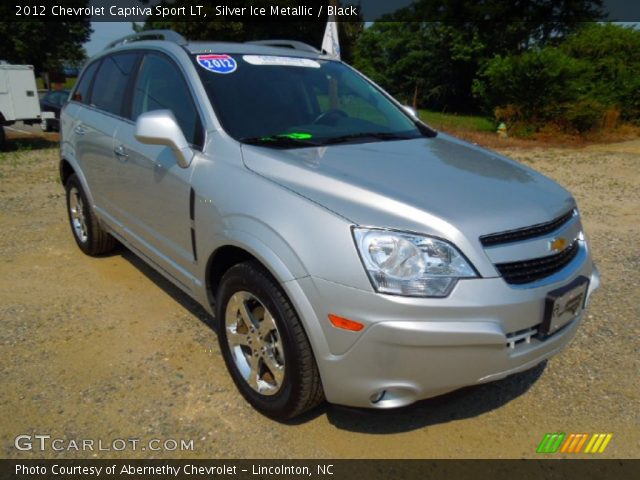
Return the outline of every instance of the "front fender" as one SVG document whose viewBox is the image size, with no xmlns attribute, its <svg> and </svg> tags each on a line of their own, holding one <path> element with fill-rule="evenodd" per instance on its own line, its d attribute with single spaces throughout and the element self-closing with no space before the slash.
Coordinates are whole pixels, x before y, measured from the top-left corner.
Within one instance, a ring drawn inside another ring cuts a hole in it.
<svg viewBox="0 0 640 480">
<path fill-rule="evenodd" d="M 217 236 L 218 247 L 224 245 L 231 245 L 245 250 L 258 259 L 272 274 L 280 283 L 307 276 L 308 273 L 300 259 L 286 240 L 272 228 L 260 220 L 246 216 L 239 216 L 226 217 L 225 222 L 227 228 Z"/>
</svg>

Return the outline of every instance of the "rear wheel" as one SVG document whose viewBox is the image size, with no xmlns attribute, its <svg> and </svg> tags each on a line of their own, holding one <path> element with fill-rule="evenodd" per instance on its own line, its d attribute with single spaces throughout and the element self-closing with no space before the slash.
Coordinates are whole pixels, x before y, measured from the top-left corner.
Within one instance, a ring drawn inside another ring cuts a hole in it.
<svg viewBox="0 0 640 480">
<path fill-rule="evenodd" d="M 255 262 L 245 262 L 232 267 L 223 277 L 217 294 L 216 313 L 219 328 L 218 335 L 221 350 L 226 364 L 236 385 L 245 398 L 260 412 L 270 417 L 283 420 L 294 417 L 318 405 L 324 398 L 319 373 L 309 342 L 299 319 L 290 302 L 271 275 Z"/>
<path fill-rule="evenodd" d="M 0 149 L 4 148 L 5 136 L 4 128 L 1 124 L 0 127 Z"/>
<path fill-rule="evenodd" d="M 40 124 L 42 132 L 47 132 L 51 131 L 51 127 L 47 119 L 42 119 Z"/>
<path fill-rule="evenodd" d="M 74 173 L 68 179 L 65 186 L 67 203 L 67 208 L 71 229 L 75 240 L 79 248 L 87 255 L 94 256 L 106 253 L 114 249 L 118 242 L 107 232 L 103 229 L 90 206 L 79 180 Z"/>
</svg>

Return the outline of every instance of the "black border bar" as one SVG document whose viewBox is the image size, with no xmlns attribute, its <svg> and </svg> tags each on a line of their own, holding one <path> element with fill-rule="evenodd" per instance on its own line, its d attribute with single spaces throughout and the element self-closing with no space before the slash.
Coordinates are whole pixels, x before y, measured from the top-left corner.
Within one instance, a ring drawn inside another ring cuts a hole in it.
<svg viewBox="0 0 640 480">
<path fill-rule="evenodd" d="M 224 479 L 251 480 L 275 478 L 300 479 L 304 478 L 340 480 L 345 479 L 387 480 L 403 479 L 412 480 L 455 480 L 459 479 L 524 480 L 561 479 L 598 480 L 602 479 L 633 480 L 640 478 L 640 460 L 566 459 L 515 460 L 306 460 L 138 460 L 117 459 L 113 460 L 60 459 L 34 460 L 0 459 L 0 479 L 58 479 L 63 480 L 96 478 L 118 480 L 122 479 L 151 478 L 159 480 L 180 479 Z"/>
<path fill-rule="evenodd" d="M 83 1 L 73 0 L 60 0 L 54 3 L 47 0 L 15 0 L 0 4 L 0 21 L 71 21 L 89 17 L 91 21 L 122 22 L 143 22 L 148 19 L 157 21 L 212 22 L 289 22 L 326 22 L 330 7 L 334 4 L 333 0 L 176 0 L 170 2 L 157 0 L 89 0 L 89 10 L 72 10 L 87 3 Z M 408 9 L 412 12 L 410 21 L 431 22 L 437 21 L 454 22 L 474 22 L 486 14 L 488 22 L 500 22 L 527 21 L 528 13 L 522 10 L 522 18 L 513 18 L 519 14 L 508 6 L 514 0 L 496 0 L 479 12 L 476 0 L 339 0 L 341 10 L 336 13 L 336 20 L 344 22 L 368 22 L 389 20 L 399 9 Z M 586 0 L 591 2 L 593 7 L 601 12 L 599 20 L 640 23 L 640 2 L 627 0 Z M 163 8 L 176 7 L 175 14 L 165 17 Z M 509 11 L 509 18 L 500 19 L 501 12 Z"/>
</svg>

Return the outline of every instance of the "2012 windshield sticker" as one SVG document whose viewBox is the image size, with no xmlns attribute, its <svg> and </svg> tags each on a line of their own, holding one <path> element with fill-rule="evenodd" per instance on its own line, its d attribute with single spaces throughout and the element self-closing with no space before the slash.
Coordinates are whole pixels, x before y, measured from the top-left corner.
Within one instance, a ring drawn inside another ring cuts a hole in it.
<svg viewBox="0 0 640 480">
<path fill-rule="evenodd" d="M 237 63 L 234 58 L 226 54 L 203 54 L 196 57 L 198 64 L 205 69 L 215 73 L 224 74 L 228 74 L 234 72 L 237 68 Z"/>
</svg>

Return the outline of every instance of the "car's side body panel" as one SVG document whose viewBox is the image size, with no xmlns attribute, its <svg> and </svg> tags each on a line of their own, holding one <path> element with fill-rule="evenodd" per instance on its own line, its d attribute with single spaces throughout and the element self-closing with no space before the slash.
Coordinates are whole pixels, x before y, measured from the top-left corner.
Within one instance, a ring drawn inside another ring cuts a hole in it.
<svg viewBox="0 0 640 480">
<path fill-rule="evenodd" d="M 191 178 L 200 159 L 196 158 L 188 168 L 182 168 L 177 164 L 175 156 L 169 148 L 163 146 L 142 144 L 135 137 L 135 125 L 131 122 L 122 122 L 115 136 L 115 148 L 122 151 L 116 165 L 119 179 L 119 193 L 113 214 L 119 222 L 138 239 L 141 244 L 160 252 L 186 270 L 193 271 L 192 265 L 195 261 L 191 238 L 190 200 Z"/>
</svg>

